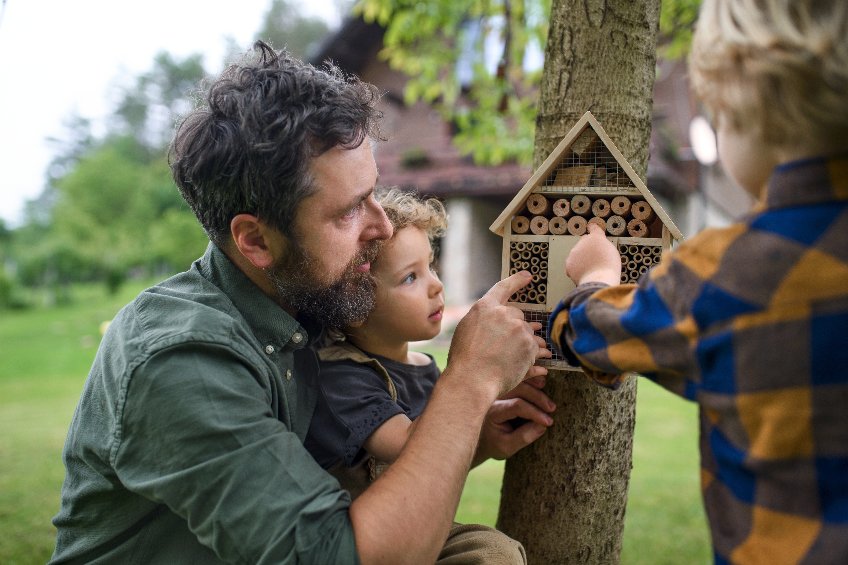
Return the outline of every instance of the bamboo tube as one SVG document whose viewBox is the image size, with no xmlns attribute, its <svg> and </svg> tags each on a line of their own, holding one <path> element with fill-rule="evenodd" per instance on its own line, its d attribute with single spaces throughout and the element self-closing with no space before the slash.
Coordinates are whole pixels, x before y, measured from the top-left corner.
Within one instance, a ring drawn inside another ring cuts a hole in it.
<svg viewBox="0 0 848 565">
<path fill-rule="evenodd" d="M 526 292 L 528 302 L 535 302 L 538 294 L 536 290 L 532 289 L 531 289 Z"/>
<path fill-rule="evenodd" d="M 540 276 L 538 272 L 534 273 L 532 273 L 532 268 L 531 270 L 531 284 L 530 288 L 531 288 L 541 280 Z"/>
<path fill-rule="evenodd" d="M 568 221 L 568 231 L 570 235 L 580 236 L 585 234 L 587 229 L 587 223 L 586 219 L 581 216 L 572 216 Z"/>
<path fill-rule="evenodd" d="M 539 304 L 544 304 L 546 301 L 546 294 L 544 293 L 539 292 L 537 296 L 536 303 Z"/>
<path fill-rule="evenodd" d="M 645 200 L 641 200 L 634 203 L 631 207 L 631 215 L 636 219 L 642 220 L 647 223 L 654 218 L 654 212 L 651 206 Z"/>
<path fill-rule="evenodd" d="M 538 235 L 545 235 L 549 233 L 548 228 L 548 219 L 543 216 L 534 216 L 530 224 L 530 229 L 533 234 Z"/>
<path fill-rule="evenodd" d="M 629 245 L 628 248 L 628 253 L 632 255 L 640 251 L 640 246 L 634 245 Z"/>
<path fill-rule="evenodd" d="M 639 274 L 642 275 L 643 275 L 648 272 L 649 268 L 649 267 L 644 265 L 640 265 L 638 269 Z"/>
<path fill-rule="evenodd" d="M 526 243 L 522 241 L 523 242 L 517 242 L 515 245 L 516 250 L 520 251 L 524 251 L 526 249 L 527 245 Z M 529 229 L 529 225 L 528 223 L 528 227 Z"/>
<path fill-rule="evenodd" d="M 521 270 L 516 266 L 514 266 L 510 268 L 509 273 L 511 275 L 513 275 L 519 272 Z"/>
<path fill-rule="evenodd" d="M 540 282 L 537 286 L 537 291 L 541 294 L 542 294 L 546 293 L 547 287 L 546 283 Z"/>
<path fill-rule="evenodd" d="M 531 256 L 530 262 L 531 266 L 539 264 L 540 260 L 538 256 L 533 256 L 532 258 Z"/>
<path fill-rule="evenodd" d="M 620 250 L 620 256 L 622 264 L 622 265 L 626 265 L 628 260 L 627 256 Z"/>
<path fill-rule="evenodd" d="M 645 237 L 647 234 L 647 227 L 644 221 L 635 218 L 629 221 L 627 225 L 627 230 L 628 234 L 632 237 Z"/>
<path fill-rule="evenodd" d="M 635 261 L 631 260 L 629 260 L 627 266 L 627 271 L 629 272 L 633 272 L 637 270 L 639 266 Z"/>
<path fill-rule="evenodd" d="M 510 254 L 510 259 L 511 263 L 515 263 L 520 260 L 521 256 L 520 252 L 516 250 L 512 250 Z"/>
<path fill-rule="evenodd" d="M 534 216 L 545 216 L 550 210 L 550 203 L 544 195 L 536 193 L 537 194 L 531 194 L 527 199 L 525 204 L 529 212 Z"/>
<path fill-rule="evenodd" d="M 558 217 L 567 217 L 570 213 L 570 205 L 568 199 L 562 198 L 554 201 L 552 206 L 553 214 Z"/>
<path fill-rule="evenodd" d="M 550 233 L 554 235 L 564 235 L 567 231 L 567 221 L 564 217 L 556 216 L 551 218 L 548 225 Z"/>
<path fill-rule="evenodd" d="M 625 232 L 626 228 L 626 221 L 622 217 L 617 215 L 613 215 L 608 218 L 606 222 L 606 230 L 608 234 L 615 236 L 621 235 Z"/>
<path fill-rule="evenodd" d="M 517 234 L 524 234 L 528 232 L 530 228 L 530 222 L 528 218 L 524 216 L 515 216 L 511 223 L 511 229 L 512 233 Z"/>
<path fill-rule="evenodd" d="M 573 196 L 570 203 L 572 212 L 574 214 L 582 216 L 589 215 L 591 212 L 591 200 L 587 196 L 578 194 L 578 195 Z"/>
<path fill-rule="evenodd" d="M 548 266 L 548 264 L 547 260 L 543 259 L 542 258 L 539 265 L 541 270 L 547 270 Z"/>
<path fill-rule="evenodd" d="M 606 222 L 603 218 L 595 216 L 591 218 L 590 218 L 587 223 L 587 232 L 588 230 L 588 224 L 596 224 L 604 231 L 606 231 Z"/>
<path fill-rule="evenodd" d="M 522 261 L 517 265 L 523 270 L 529 270 L 529 262 L 527 261 Z"/>
<path fill-rule="evenodd" d="M 620 278 L 620 282 L 622 283 L 626 283 L 629 281 L 629 277 L 627 275 L 623 270 Z"/>
<path fill-rule="evenodd" d="M 540 268 L 538 264 L 531 264 L 530 269 L 530 273 L 535 275 L 539 273 L 540 272 Z"/>
<path fill-rule="evenodd" d="M 662 253 L 662 248 L 657 246 L 655 246 L 651 248 L 651 253 L 653 256 L 660 257 Z"/>
<path fill-rule="evenodd" d="M 548 258 L 549 251 L 548 250 L 546 245 L 541 251 L 539 254 L 540 258 L 543 259 L 543 260 Z"/>
<path fill-rule="evenodd" d="M 655 258 L 649 254 L 645 254 L 647 255 L 644 255 L 641 261 L 642 264 L 650 267 L 654 265 L 655 263 Z"/>
<path fill-rule="evenodd" d="M 528 262 L 532 254 L 530 250 L 525 248 L 520 254 L 521 255 L 521 259 Z"/>
<path fill-rule="evenodd" d="M 616 196 L 611 200 L 610 205 L 612 214 L 620 216 L 625 217 L 630 213 L 631 206 L 631 202 L 629 198 L 625 196 Z"/>
<path fill-rule="evenodd" d="M 610 202 L 606 199 L 602 198 L 597 198 L 592 204 L 592 214 L 596 217 L 601 218 L 605 218 L 609 216 L 611 212 Z"/>
<path fill-rule="evenodd" d="M 643 254 L 638 252 L 633 254 L 632 259 L 638 263 L 641 263 L 643 258 Z"/>
</svg>

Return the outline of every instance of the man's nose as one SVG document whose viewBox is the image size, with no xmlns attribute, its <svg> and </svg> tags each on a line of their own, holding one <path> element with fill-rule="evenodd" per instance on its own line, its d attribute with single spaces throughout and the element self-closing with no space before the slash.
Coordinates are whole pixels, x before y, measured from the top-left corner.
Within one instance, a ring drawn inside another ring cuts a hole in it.
<svg viewBox="0 0 848 565">
<path fill-rule="evenodd" d="M 367 241 L 376 240 L 387 240 L 393 236 L 393 228 L 382 206 L 372 197 L 368 202 L 369 221 L 363 233 L 363 239 Z"/>
</svg>

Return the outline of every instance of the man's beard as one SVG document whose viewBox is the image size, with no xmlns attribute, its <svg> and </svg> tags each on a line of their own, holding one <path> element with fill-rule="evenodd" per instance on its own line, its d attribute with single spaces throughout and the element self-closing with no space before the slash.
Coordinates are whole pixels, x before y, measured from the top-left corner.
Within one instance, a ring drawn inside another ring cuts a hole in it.
<svg viewBox="0 0 848 565">
<path fill-rule="evenodd" d="M 365 320 L 374 307 L 376 285 L 370 271 L 360 272 L 359 268 L 363 263 L 375 261 L 381 242 L 375 241 L 355 256 L 336 280 L 326 282 L 318 270 L 318 261 L 307 253 L 297 241 L 290 239 L 292 243 L 288 256 L 265 270 L 277 293 L 277 298 L 280 303 L 295 310 L 300 314 L 305 314 L 327 327 L 341 329 L 353 323 Z"/>
</svg>

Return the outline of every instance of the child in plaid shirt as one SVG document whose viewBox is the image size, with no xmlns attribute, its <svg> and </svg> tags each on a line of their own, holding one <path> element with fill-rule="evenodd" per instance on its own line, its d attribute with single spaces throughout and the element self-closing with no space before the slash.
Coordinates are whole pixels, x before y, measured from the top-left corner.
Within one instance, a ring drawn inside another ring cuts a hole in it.
<svg viewBox="0 0 848 565">
<path fill-rule="evenodd" d="M 848 563 L 848 3 L 843 0 L 704 0 L 695 34 L 690 67 L 694 89 L 717 120 L 719 154 L 726 171 L 759 202 L 754 212 L 727 228 L 706 230 L 670 253 L 636 285 L 619 285 L 620 259 L 615 247 L 593 226 L 568 256 L 565 272 L 577 283 L 550 318 L 550 336 L 567 358 L 581 363 L 587 374 L 606 385 L 615 387 L 629 370 L 640 373 L 673 392 L 700 404 L 702 488 L 717 563 Z"/>
</svg>

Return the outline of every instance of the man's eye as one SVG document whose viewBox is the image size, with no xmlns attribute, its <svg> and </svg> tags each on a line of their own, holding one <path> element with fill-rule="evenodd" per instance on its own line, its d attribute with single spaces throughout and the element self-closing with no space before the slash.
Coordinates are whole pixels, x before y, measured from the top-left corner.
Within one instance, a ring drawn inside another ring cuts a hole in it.
<svg viewBox="0 0 848 565">
<path fill-rule="evenodd" d="M 342 217 L 345 219 L 350 219 L 356 216 L 357 213 L 362 209 L 364 205 L 364 201 L 360 201 L 360 202 L 346 212 Z"/>
</svg>

